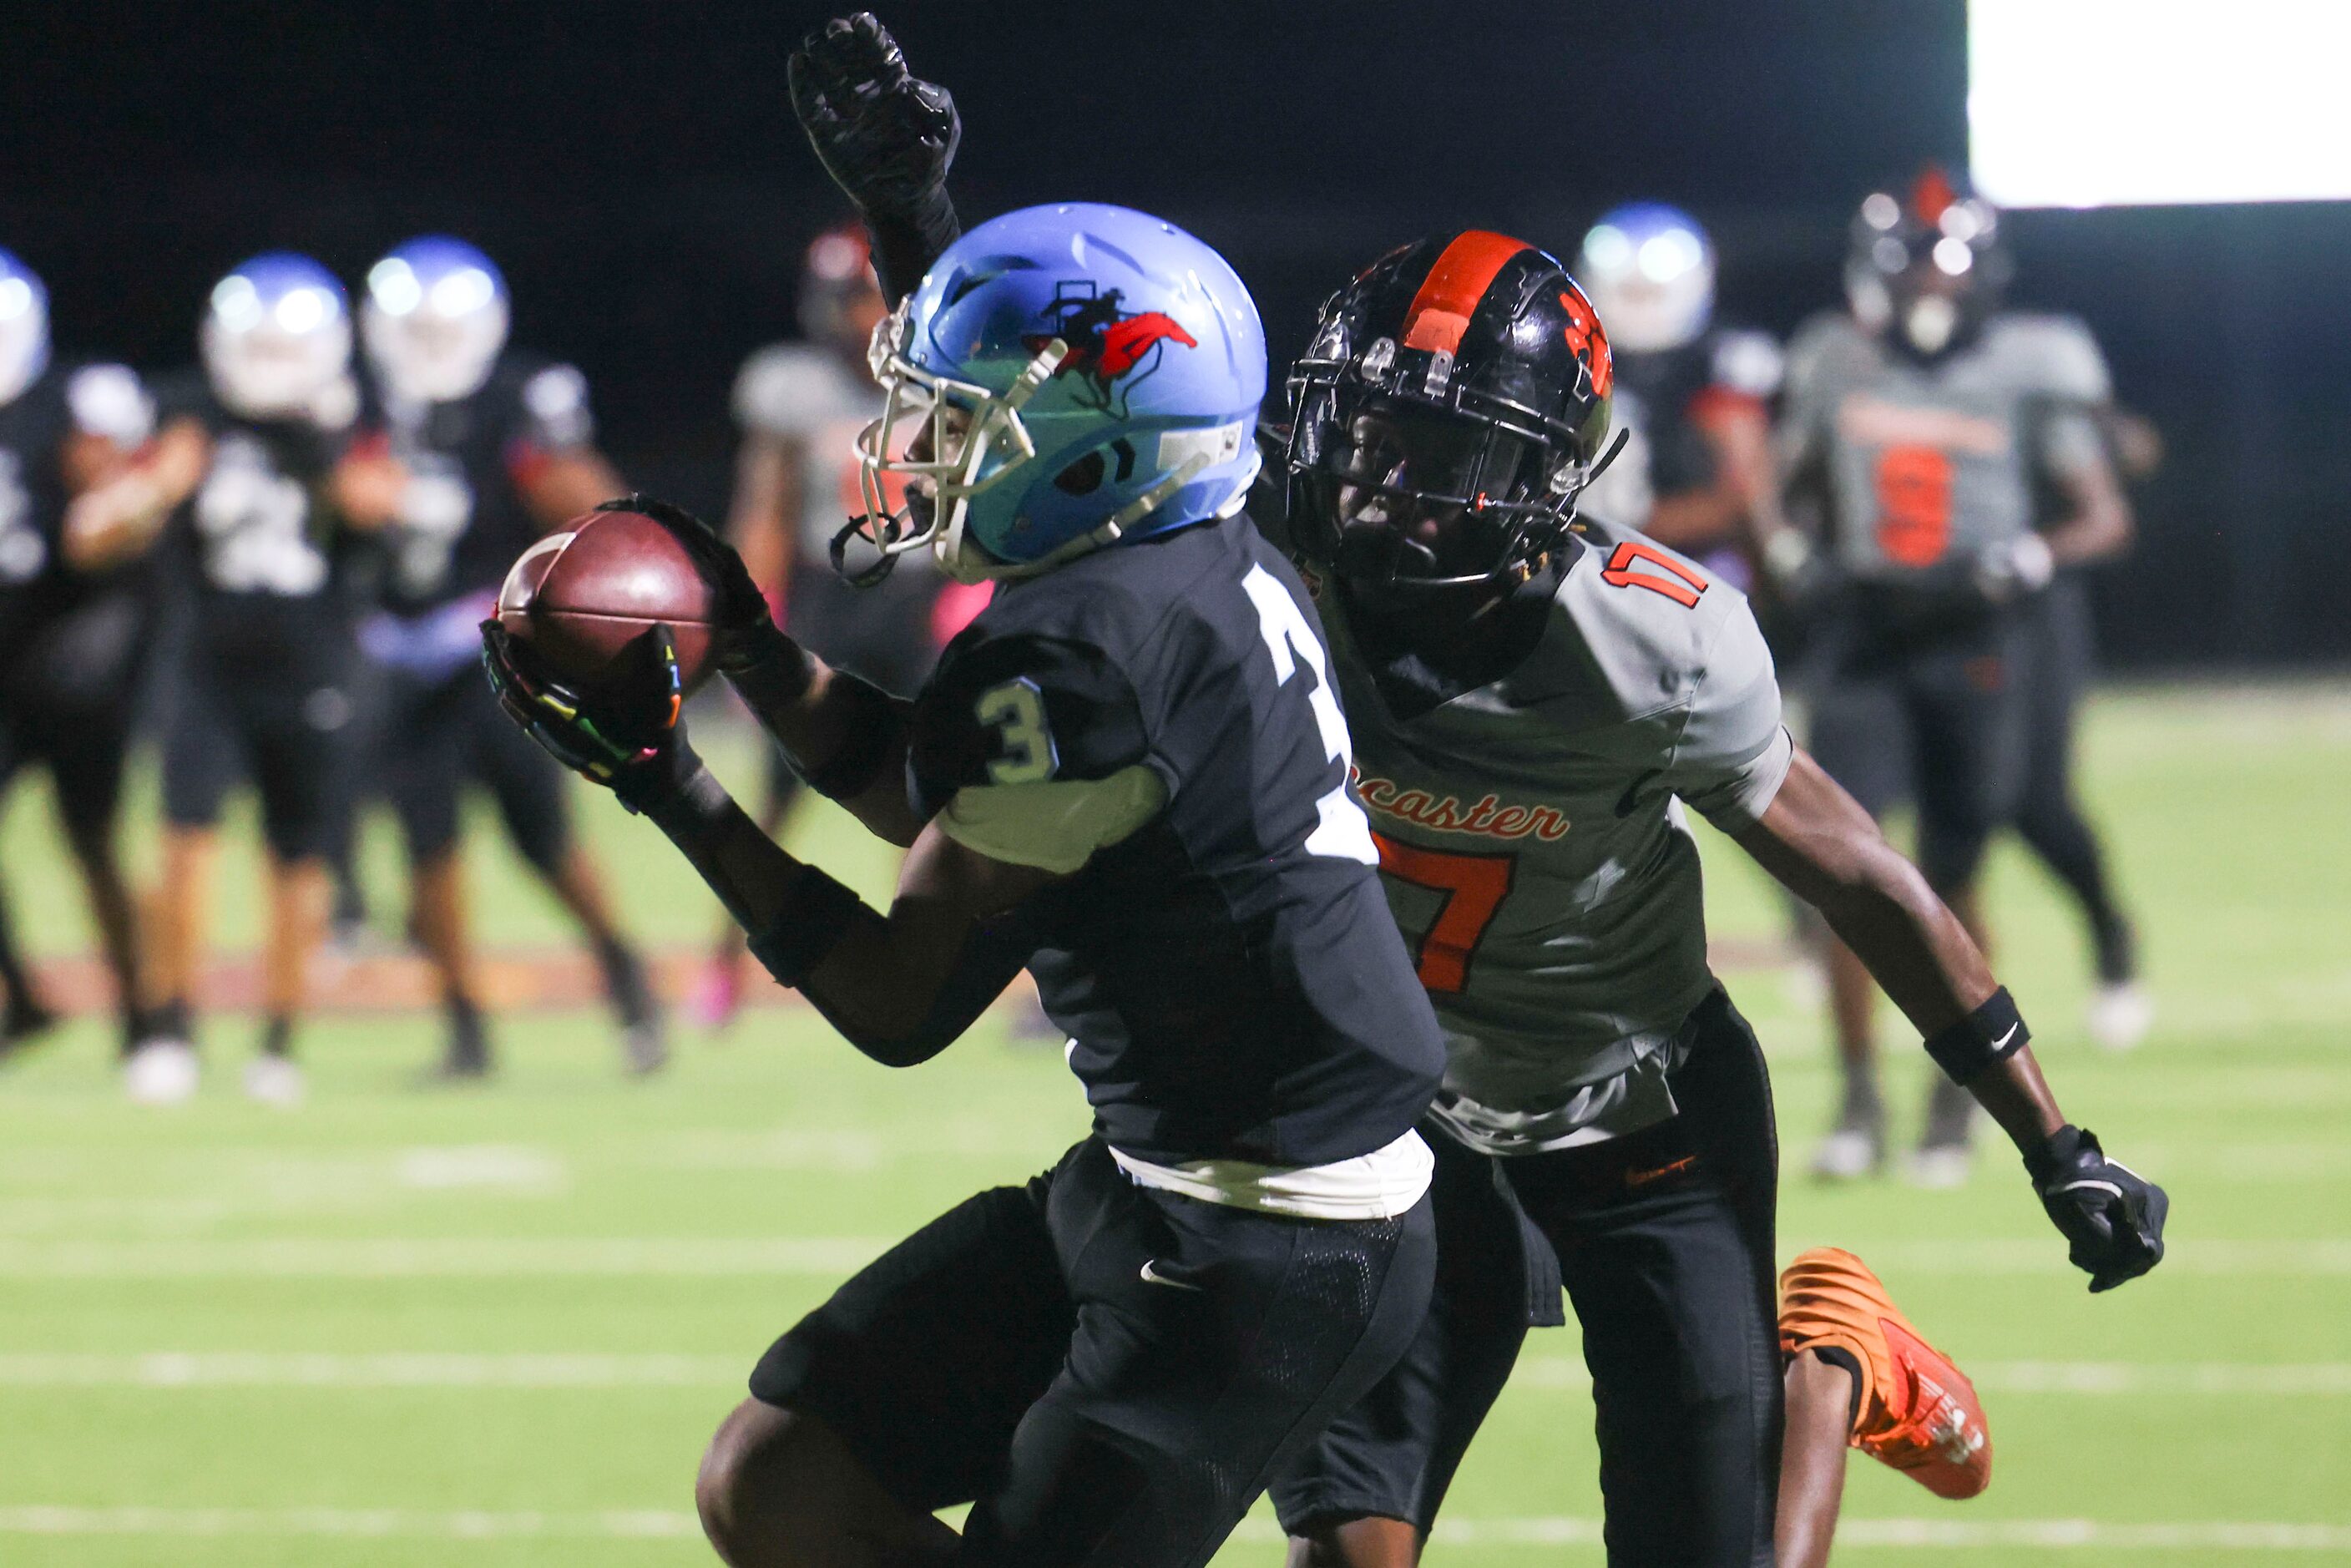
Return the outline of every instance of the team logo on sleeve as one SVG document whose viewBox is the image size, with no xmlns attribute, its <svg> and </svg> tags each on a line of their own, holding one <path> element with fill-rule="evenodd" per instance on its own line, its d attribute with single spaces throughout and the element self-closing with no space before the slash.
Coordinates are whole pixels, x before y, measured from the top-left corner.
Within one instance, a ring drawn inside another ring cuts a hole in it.
<svg viewBox="0 0 2351 1568">
<path fill-rule="evenodd" d="M 1079 378 L 1076 400 L 1082 405 L 1120 420 L 1128 416 L 1127 401 L 1134 387 L 1155 372 L 1170 343 L 1185 349 L 1197 348 L 1197 340 L 1173 318 L 1161 311 L 1126 313 L 1120 308 L 1123 294 L 1118 289 L 1100 290 L 1091 278 L 1061 281 L 1053 301 L 1045 311 L 1050 329 L 1024 337 L 1024 344 L 1034 353 L 1059 337 L 1070 350 L 1053 374 Z"/>
</svg>

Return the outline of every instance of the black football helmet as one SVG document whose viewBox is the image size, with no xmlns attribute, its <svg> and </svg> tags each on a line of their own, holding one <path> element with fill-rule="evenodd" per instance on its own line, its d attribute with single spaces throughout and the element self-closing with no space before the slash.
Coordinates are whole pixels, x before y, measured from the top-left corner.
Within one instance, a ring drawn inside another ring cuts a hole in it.
<svg viewBox="0 0 2351 1568">
<path fill-rule="evenodd" d="M 1306 557 L 1363 594 L 1397 604 L 1434 591 L 1511 587 L 1567 538 L 1578 495 L 1599 469 L 1610 421 L 1611 351 L 1595 311 L 1559 260 L 1526 242 L 1486 231 L 1470 231 L 1408 245 L 1381 257 L 1323 304 L 1311 345 L 1294 365 L 1287 383 L 1293 422 L 1287 453 L 1295 535 Z"/>
<path fill-rule="evenodd" d="M 1845 275 L 1848 300 L 1856 320 L 1907 353 L 1930 361 L 1970 343 L 1998 307 L 2012 267 L 2001 235 L 2000 214 L 1988 202 L 1960 195 L 1939 169 L 1929 168 L 1917 178 L 1907 201 L 1883 190 L 1865 197 L 1853 223 Z"/>
</svg>

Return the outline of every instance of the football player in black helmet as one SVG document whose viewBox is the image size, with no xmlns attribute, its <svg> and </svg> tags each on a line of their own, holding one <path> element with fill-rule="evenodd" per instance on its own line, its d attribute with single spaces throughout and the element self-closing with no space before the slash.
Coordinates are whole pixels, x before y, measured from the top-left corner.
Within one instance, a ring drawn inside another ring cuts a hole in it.
<svg viewBox="0 0 2351 1568">
<path fill-rule="evenodd" d="M 2158 1261 L 2165 1200 L 2063 1119 L 2032 1058 L 2021 1016 L 1955 917 L 1786 735 L 1769 656 L 1742 594 L 1642 535 L 1577 518 L 1575 499 L 1606 461 L 1613 368 L 1602 323 L 1558 261 L 1518 238 L 1474 229 L 1390 251 L 1332 296 L 1290 381 L 1293 425 L 1259 434 L 1276 479 L 1247 508 L 1300 558 L 1322 620 L 1388 899 L 1447 1036 L 1448 1071 L 1422 1133 L 1437 1153 L 1437 1297 L 1405 1360 L 1270 1486 L 1297 1563 L 1390 1568 L 1416 1562 L 1455 1468 L 1533 1322 L 1559 1322 L 1562 1276 L 1582 1320 L 1599 1418 L 1611 1563 L 1683 1568 L 1772 1560 L 1785 1405 L 1793 1455 L 1785 1563 L 1823 1563 L 1847 1440 L 1954 1497 L 1981 1489 L 1989 1443 L 1958 1370 L 1911 1334 L 1859 1260 L 1822 1249 L 1792 1270 L 1785 1314 L 1773 1304 L 1776 1163 L 1769 1089 L 1755 1039 L 1707 968 L 1696 851 L 1675 801 L 1701 810 L 1830 920 L 1908 1011 L 1934 1056 L 2007 1128 L 2094 1290 L 2122 1283 Z M 913 160 L 915 131 L 891 130 L 911 84 L 893 44 L 855 120 L 866 144 L 827 163 L 853 200 Z"/>
</svg>

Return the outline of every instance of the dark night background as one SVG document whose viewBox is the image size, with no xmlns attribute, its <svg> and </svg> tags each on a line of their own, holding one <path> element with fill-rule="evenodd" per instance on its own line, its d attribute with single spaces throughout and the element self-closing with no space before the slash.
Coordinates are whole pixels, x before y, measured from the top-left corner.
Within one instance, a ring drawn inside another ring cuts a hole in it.
<svg viewBox="0 0 2351 1568">
<path fill-rule="evenodd" d="M 19 0 L 0 8 L 0 238 L 47 277 L 61 346 L 160 369 L 191 358 L 195 316 L 212 281 L 244 255 L 275 246 L 311 251 L 353 283 L 383 248 L 420 229 L 459 233 L 498 258 L 515 289 L 518 342 L 578 361 L 595 383 L 607 444 L 632 478 L 705 507 L 722 505 L 731 442 L 725 392 L 746 351 L 788 332 L 800 246 L 841 211 L 792 123 L 781 68 L 790 42 L 832 9 L 817 4 L 74 5 Z M 1049 198 L 1105 199 L 1163 213 L 1224 249 L 1259 296 L 1279 361 L 1298 345 L 1319 297 L 1372 255 L 1416 232 L 1471 224 L 1517 232 L 1566 255 L 1603 207 L 1638 195 L 1680 202 L 1710 225 L 1722 252 L 1725 313 L 1782 331 L 1836 299 L 1844 224 L 1860 193 L 1932 158 L 1964 163 L 1965 12 L 1958 0 L 1754 5 L 1548 2 L 1020 5 L 912 0 L 883 10 L 918 71 L 952 88 L 967 124 L 956 189 L 967 217 Z M 2170 445 L 2167 469 L 2139 495 L 2142 547 L 2100 583 L 2105 643 L 2115 661 L 2177 667 L 2351 657 L 2336 579 L 2351 486 L 2351 203 L 2020 214 L 2018 303 L 2085 315 L 2110 354 L 2122 399 L 2154 418 Z"/>
</svg>

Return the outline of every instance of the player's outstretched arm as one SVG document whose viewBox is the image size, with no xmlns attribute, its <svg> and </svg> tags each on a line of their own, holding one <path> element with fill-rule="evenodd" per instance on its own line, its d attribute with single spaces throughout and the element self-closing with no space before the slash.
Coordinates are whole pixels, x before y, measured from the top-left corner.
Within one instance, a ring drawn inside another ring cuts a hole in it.
<svg viewBox="0 0 2351 1568">
<path fill-rule="evenodd" d="M 830 21 L 809 35 L 787 62 L 795 113 L 820 162 L 860 212 L 872 235 L 874 267 L 887 299 L 894 308 L 961 232 L 945 182 L 960 141 L 961 124 L 952 99 L 945 89 L 913 78 L 897 42 L 870 12 Z"/>
<path fill-rule="evenodd" d="M 2065 1122 L 2030 1049 L 2024 1022 L 1966 929 L 1914 866 L 1888 844 L 1867 812 L 1799 748 L 1784 781 L 1760 819 L 1735 836 L 1743 848 L 1793 893 L 1813 904 L 1924 1036 L 1939 1066 L 1970 1091 L 2017 1145 L 2052 1219 L 2071 1241 L 2073 1261 L 2093 1276 L 2092 1290 L 2106 1290 L 2148 1270 L 2160 1260 L 2168 1198 L 2161 1189 L 2105 1158 L 2093 1135 Z"/>
<path fill-rule="evenodd" d="M 960 1035 L 1027 961 L 1030 948 L 1014 912 L 1055 873 L 990 859 L 929 828 L 917 838 L 888 915 L 876 913 L 842 884 L 783 851 L 745 813 L 692 749 L 678 709 L 679 675 L 674 643 L 664 627 L 644 643 L 643 680 L 617 680 L 592 698 L 553 679 L 493 620 L 484 623 L 486 669 L 507 713 L 554 757 L 655 823 L 697 870 L 748 936 L 748 946 L 781 984 L 801 989 L 855 1046 L 888 1066 L 927 1061 Z"/>
</svg>

